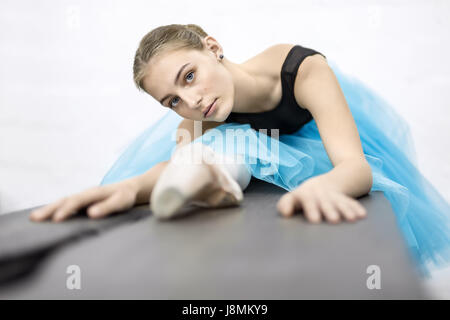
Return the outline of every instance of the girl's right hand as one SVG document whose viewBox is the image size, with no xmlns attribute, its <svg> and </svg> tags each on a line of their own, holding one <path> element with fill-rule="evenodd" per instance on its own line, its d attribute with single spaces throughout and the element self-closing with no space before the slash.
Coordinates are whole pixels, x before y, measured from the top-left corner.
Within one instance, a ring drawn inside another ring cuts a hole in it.
<svg viewBox="0 0 450 320">
<path fill-rule="evenodd" d="M 118 211 L 122 211 L 131 208 L 135 203 L 138 191 L 138 187 L 131 180 L 126 180 L 121 182 L 103 186 L 96 186 L 74 195 L 60 199 L 60 200 L 37 209 L 33 210 L 30 215 L 30 220 L 38 222 L 51 218 L 55 222 L 60 222 L 75 214 L 84 207 L 89 207 L 86 212 L 90 218 L 101 218 Z"/>
</svg>

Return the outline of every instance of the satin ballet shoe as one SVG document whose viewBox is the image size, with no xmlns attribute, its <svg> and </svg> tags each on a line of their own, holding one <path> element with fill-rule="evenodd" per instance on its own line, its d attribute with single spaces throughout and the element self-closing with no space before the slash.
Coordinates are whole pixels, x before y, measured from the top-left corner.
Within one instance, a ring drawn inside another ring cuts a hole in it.
<svg viewBox="0 0 450 320">
<path fill-rule="evenodd" d="M 204 194 L 200 193 L 195 196 L 191 199 L 191 203 L 204 207 L 225 207 L 240 204 L 243 200 L 243 194 L 241 189 L 237 182 L 233 179 L 229 173 L 224 167 L 217 165 L 211 165 L 205 164 L 211 170 L 212 178 L 212 185 Z"/>
<path fill-rule="evenodd" d="M 186 205 L 191 204 L 203 207 L 220 207 L 240 204 L 243 199 L 243 194 L 241 188 L 222 164 L 212 149 L 202 144 L 196 144 L 182 147 L 177 150 L 169 163 L 160 175 L 152 191 L 150 198 L 150 208 L 156 217 L 162 219 L 166 219 L 174 217 L 182 213 L 180 209 Z"/>
</svg>

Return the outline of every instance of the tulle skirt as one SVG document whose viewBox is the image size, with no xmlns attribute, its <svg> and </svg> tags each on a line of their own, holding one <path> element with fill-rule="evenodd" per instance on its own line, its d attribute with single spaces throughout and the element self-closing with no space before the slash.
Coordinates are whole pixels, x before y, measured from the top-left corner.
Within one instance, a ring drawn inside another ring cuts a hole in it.
<svg viewBox="0 0 450 320">
<path fill-rule="evenodd" d="M 390 203 L 396 216 L 397 225 L 403 235 L 412 257 L 417 262 L 416 267 L 426 276 L 434 269 L 448 266 L 450 261 L 450 206 L 418 169 L 415 149 L 408 124 L 385 100 L 358 80 L 342 72 L 332 60 L 327 61 L 335 73 L 357 126 L 365 156 L 372 169 L 373 179 L 372 191 L 382 191 Z M 320 137 L 316 122 L 312 120 L 292 134 L 270 137 L 262 132 L 253 130 L 249 124 L 228 123 L 218 126 L 192 142 L 200 142 L 210 146 L 217 152 L 240 156 L 254 177 L 274 184 L 288 191 L 293 190 L 308 178 L 328 172 L 333 168 Z M 102 180 L 101 185 L 117 182 L 143 173 L 159 162 L 169 160 L 176 145 L 175 132 L 182 118 L 170 109 L 157 123 L 153 124 L 129 144 L 127 148 Z"/>
</svg>

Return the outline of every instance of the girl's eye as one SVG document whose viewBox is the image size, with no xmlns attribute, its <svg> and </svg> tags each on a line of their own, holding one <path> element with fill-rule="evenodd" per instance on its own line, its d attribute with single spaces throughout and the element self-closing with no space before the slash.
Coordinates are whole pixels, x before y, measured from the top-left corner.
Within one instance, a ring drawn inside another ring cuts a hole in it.
<svg viewBox="0 0 450 320">
<path fill-rule="evenodd" d="M 192 71 L 188 73 L 185 77 L 185 79 L 189 79 L 188 78 L 192 79 L 191 82 L 193 79 L 194 71 L 193 73 Z M 176 99 L 172 99 L 169 103 L 169 105 L 171 108 L 176 107 L 176 105 L 172 105 L 172 102 Z M 189 77 L 189 75 L 192 75 L 192 77 Z"/>
<path fill-rule="evenodd" d="M 188 75 L 192 75 L 190 74 L 194 75 L 194 72 L 190 72 L 186 75 L 186 79 L 190 76 Z M 193 78 L 192 77 L 192 79 L 193 79 Z"/>
<path fill-rule="evenodd" d="M 175 106 L 171 104 L 173 103 L 172 102 L 176 99 L 178 99 L 176 98 L 174 99 L 173 99 L 169 102 L 169 106 L 172 108 L 176 106 L 175 104 Z"/>
</svg>

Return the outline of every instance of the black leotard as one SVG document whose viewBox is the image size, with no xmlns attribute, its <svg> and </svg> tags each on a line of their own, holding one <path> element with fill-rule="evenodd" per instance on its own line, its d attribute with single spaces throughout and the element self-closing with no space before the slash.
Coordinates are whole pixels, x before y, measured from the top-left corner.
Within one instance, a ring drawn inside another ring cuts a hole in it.
<svg viewBox="0 0 450 320">
<path fill-rule="evenodd" d="M 301 127 L 312 119 L 311 113 L 307 110 L 300 107 L 295 100 L 294 91 L 294 84 L 298 69 L 303 60 L 308 56 L 316 54 L 320 54 L 325 57 L 323 54 L 312 49 L 300 46 L 296 44 L 289 52 L 283 64 L 281 72 L 282 94 L 282 98 L 279 104 L 273 109 L 269 111 L 256 113 L 243 113 L 231 112 L 229 116 L 224 121 L 228 123 L 233 122 L 244 124 L 249 124 L 254 130 L 267 129 L 267 135 L 271 135 L 271 129 L 279 129 L 279 135 L 292 133 L 300 129 Z"/>
</svg>

